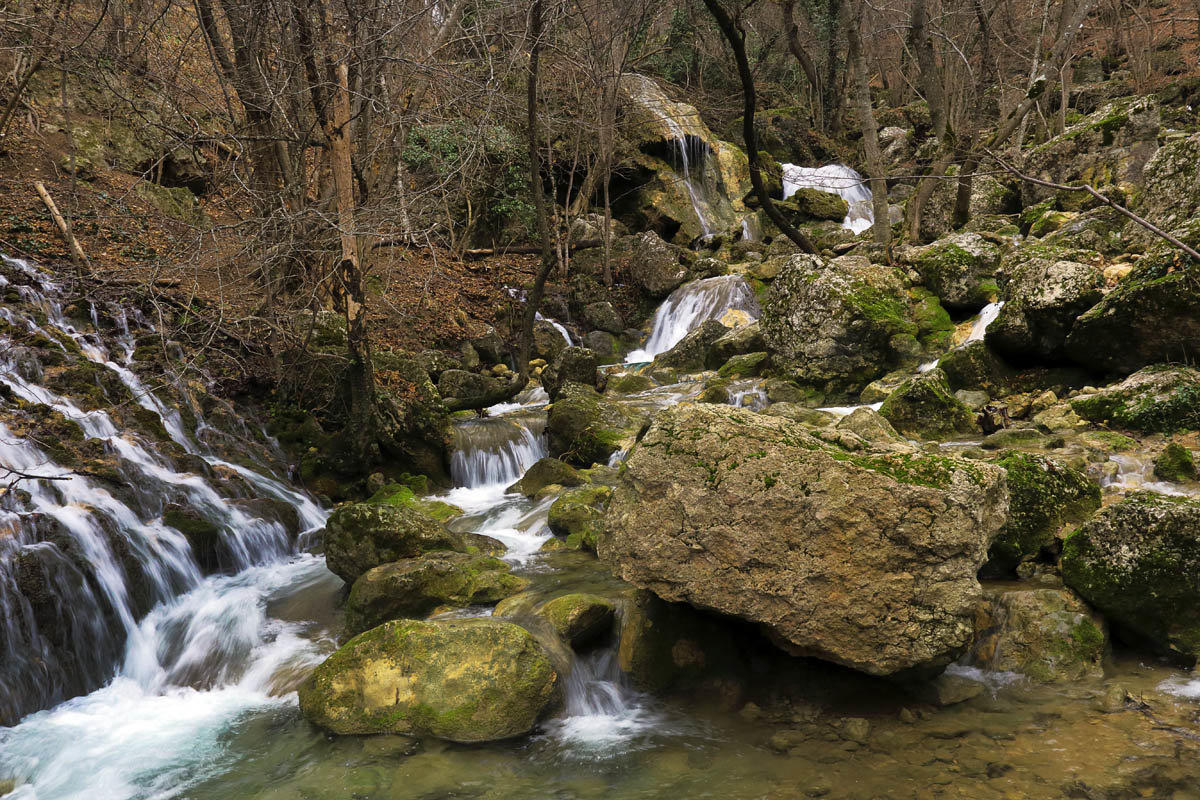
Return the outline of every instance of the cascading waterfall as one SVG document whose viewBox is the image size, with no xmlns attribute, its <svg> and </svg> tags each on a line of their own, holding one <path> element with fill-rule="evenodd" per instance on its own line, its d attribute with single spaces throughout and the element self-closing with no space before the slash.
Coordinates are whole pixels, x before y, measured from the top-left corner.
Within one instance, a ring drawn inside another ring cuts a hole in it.
<svg viewBox="0 0 1200 800">
<path fill-rule="evenodd" d="M 98 308 L 89 310 L 96 330 L 80 331 L 64 316 L 61 289 L 31 265 L 5 258 L 11 281 L 0 274 L 0 285 L 17 292 L 23 302 L 0 308 L 9 332 L 0 331 L 0 404 L 6 393 L 18 406 L 0 427 L 0 472 L 24 478 L 0 495 L 0 699 L 0 721 L 11 723 L 30 712 L 67 700 L 63 705 L 33 714 L 12 729 L 0 729 L 0 775 L 18 778 L 16 797 L 138 797 L 157 780 L 172 790 L 197 778 L 195 761 L 184 775 L 174 769 L 181 756 L 209 747 L 216 753 L 221 733 L 243 709 L 278 703 L 329 646 L 300 635 L 309 625 L 270 618 L 265 609 L 298 585 L 339 586 L 318 557 L 295 556 L 297 531 L 321 528 L 326 515 L 312 500 L 265 472 L 229 462 L 202 444 L 205 423 L 196 410 L 196 430 L 186 431 L 181 415 L 161 402 L 133 371 L 133 336 L 122 310 L 100 309 L 115 322 L 116 342 L 110 350 L 100 332 Z M 71 367 L 89 362 L 114 374 L 134 405 L 149 413 L 171 440 L 163 447 L 105 410 L 86 410 L 42 381 L 56 366 L 42 366 L 34 349 L 20 346 L 13 340 L 35 338 L 43 352 L 62 351 L 52 359 Z M 211 545 L 220 552 L 224 574 L 204 576 L 204 560 L 185 534 L 162 521 L 169 507 L 179 508 L 218 533 Z M 112 469 L 100 474 L 82 474 L 53 456 L 73 444 Z M 50 424 L 60 439 L 30 437 L 20 426 Z"/>
<path fill-rule="evenodd" d="M 1003 300 L 987 304 L 981 311 L 969 334 L 959 347 L 984 339 L 987 330 L 990 325 L 998 316 L 1004 305 Z M 927 372 L 935 368 L 940 362 L 940 357 L 920 365 L 917 369 L 919 373 Z"/>
<path fill-rule="evenodd" d="M 741 276 L 734 275 L 703 279 L 686 284 L 671 294 L 654 315 L 651 333 L 644 347 L 629 354 L 626 358 L 626 364 L 649 361 L 672 348 L 689 332 L 709 320 L 718 319 L 731 310 L 743 311 L 756 319 L 761 312 L 758 301 L 749 285 Z"/>
<path fill-rule="evenodd" d="M 789 198 L 800 189 L 810 188 L 838 195 L 848 203 L 848 212 L 843 221 L 843 227 L 857 234 L 869 229 L 875 223 L 871 191 L 860 174 L 847 166 L 836 164 L 816 168 L 787 164 L 782 164 L 783 199 Z"/>
<path fill-rule="evenodd" d="M 458 487 L 477 489 L 496 486 L 507 487 L 522 477 L 527 469 L 547 454 L 544 436 L 546 421 L 543 415 L 506 416 L 483 418 L 460 424 L 455 429 L 455 447 L 451 457 L 451 476 Z"/>
</svg>

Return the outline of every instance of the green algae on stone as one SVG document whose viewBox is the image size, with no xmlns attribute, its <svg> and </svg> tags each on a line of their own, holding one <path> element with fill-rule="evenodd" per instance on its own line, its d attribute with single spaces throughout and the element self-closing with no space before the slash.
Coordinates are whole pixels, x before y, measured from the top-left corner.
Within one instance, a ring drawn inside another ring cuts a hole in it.
<svg viewBox="0 0 1200 800">
<path fill-rule="evenodd" d="M 972 433 L 977 430 L 973 415 L 967 407 L 953 395 L 944 372 L 936 368 L 905 381 L 885 399 L 879 413 L 901 433 L 924 438 L 944 438 L 950 435 Z"/>
<path fill-rule="evenodd" d="M 1153 472 L 1156 477 L 1162 480 L 1176 482 L 1193 481 L 1197 479 L 1197 468 L 1191 452 L 1176 442 L 1172 442 L 1155 458 Z"/>
<path fill-rule="evenodd" d="M 1156 365 L 1138 371 L 1120 383 L 1072 400 L 1071 407 L 1081 417 L 1089 421 L 1142 432 L 1170 433 L 1200 429 L 1200 371 L 1187 367 Z"/>
<path fill-rule="evenodd" d="M 391 621 L 355 637 L 319 665 L 299 689 L 300 708 L 305 717 L 315 725 L 336 734 L 399 734 L 426 735 L 457 742 L 484 742 L 511 738 L 529 733 L 550 708 L 558 693 L 558 676 L 545 649 L 528 631 L 514 624 L 486 618 L 443 621 Z"/>
<path fill-rule="evenodd" d="M 615 616 L 615 604 L 605 597 L 588 593 L 571 593 L 554 598 L 538 607 L 535 613 L 547 621 L 559 636 L 573 648 L 578 649 L 593 643 L 611 632 Z"/>
<path fill-rule="evenodd" d="M 411 506 L 363 503 L 342 506 L 330 516 L 322 533 L 328 569 L 351 584 L 361 575 L 375 566 L 418 556 L 426 552 L 463 549 L 461 539 L 425 513 Z"/>
<path fill-rule="evenodd" d="M 611 486 L 591 485 L 567 490 L 550 506 L 547 523 L 555 535 L 565 539 L 571 549 L 584 549 L 594 552 L 603 528 L 604 515 L 612 490 Z"/>
</svg>

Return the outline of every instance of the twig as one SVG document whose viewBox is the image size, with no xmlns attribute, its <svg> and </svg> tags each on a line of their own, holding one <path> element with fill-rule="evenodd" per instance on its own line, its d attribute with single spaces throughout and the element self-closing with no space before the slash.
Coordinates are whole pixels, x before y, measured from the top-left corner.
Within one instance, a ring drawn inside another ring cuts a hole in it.
<svg viewBox="0 0 1200 800">
<path fill-rule="evenodd" d="M 1085 191 L 1101 202 L 1117 211 L 1184 252 L 1200 264 L 1200 252 L 1180 240 L 1132 211 L 1106 197 L 1090 185 L 1066 185 L 1040 179 L 1021 173 L 1017 168 L 1009 164 L 992 151 L 984 149 L 988 155 L 1009 172 L 1020 180 L 1040 186 L 1065 191 Z"/>
</svg>

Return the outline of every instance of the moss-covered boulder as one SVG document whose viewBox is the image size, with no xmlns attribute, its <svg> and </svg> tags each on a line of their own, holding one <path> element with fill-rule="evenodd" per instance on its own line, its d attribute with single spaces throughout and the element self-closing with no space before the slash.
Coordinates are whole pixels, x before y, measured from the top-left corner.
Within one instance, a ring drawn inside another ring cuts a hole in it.
<svg viewBox="0 0 1200 800">
<path fill-rule="evenodd" d="M 977 431 L 974 416 L 968 407 L 955 397 L 942 370 L 935 368 L 905 381 L 885 399 L 879 413 L 898 431 L 909 436 L 930 439 L 944 438 L 957 434 L 973 433 Z"/>
<path fill-rule="evenodd" d="M 912 257 L 913 266 L 920 275 L 926 288 L 939 298 L 943 306 L 954 310 L 975 311 L 996 299 L 999 290 L 994 277 L 1002 255 L 999 246 L 976 233 L 959 233 L 945 236 L 932 244 L 922 248 Z"/>
<path fill-rule="evenodd" d="M 762 334 L 761 325 L 757 319 L 746 324 L 732 328 L 713 342 L 708 352 L 708 359 L 705 365 L 712 370 L 720 367 L 730 359 L 736 356 L 765 351 L 766 347 Z"/>
<path fill-rule="evenodd" d="M 586 305 L 582 310 L 582 315 L 584 320 L 590 328 L 619 336 L 624 333 L 625 327 L 624 321 L 609 301 L 598 301 Z"/>
<path fill-rule="evenodd" d="M 886 419 L 872 408 L 865 406 L 857 408 L 837 422 L 836 429 L 850 432 L 873 444 L 886 445 L 902 441 L 902 437 Z"/>
<path fill-rule="evenodd" d="M 757 352 L 732 357 L 719 368 L 718 375 L 722 378 L 734 378 L 757 377 L 769 366 L 769 353 L 763 352 Z"/>
<path fill-rule="evenodd" d="M 800 384 L 821 390 L 828 396 L 857 393 L 867 384 L 897 367 L 912 355 L 906 346 L 918 332 L 900 274 L 890 267 L 829 262 L 818 256 L 796 254 L 784 264 L 768 292 L 760 321 L 764 338 L 777 369 Z"/>
<path fill-rule="evenodd" d="M 418 497 L 410 486 L 394 483 L 385 485 L 374 493 L 366 502 L 370 504 L 376 504 L 411 507 L 439 522 L 446 522 L 464 514 L 463 509 L 446 502 L 426 497 Z"/>
<path fill-rule="evenodd" d="M 976 340 L 954 349 L 942 356 L 938 363 L 938 368 L 942 370 L 951 389 L 955 391 L 964 389 L 982 391 L 995 398 L 1007 394 L 1016 372 L 982 340 Z"/>
<path fill-rule="evenodd" d="M 534 612 L 548 622 L 558 635 L 574 649 L 583 648 L 604 637 L 612 631 L 616 608 L 614 603 L 605 597 L 588 593 L 572 593 L 557 597 L 539 606 Z"/>
<path fill-rule="evenodd" d="M 1050 457 L 1022 452 L 1010 452 L 993 462 L 1007 470 L 1010 500 L 1008 521 L 991 544 L 985 571 L 988 575 L 1008 575 L 1022 559 L 1033 556 L 1054 543 L 1056 533 L 1067 523 L 1082 523 L 1100 507 L 1100 486 L 1089 476 Z"/>
<path fill-rule="evenodd" d="M 514 394 L 512 383 L 512 379 L 481 374 L 460 369 L 448 369 L 441 373 L 438 383 L 438 390 L 450 410 L 459 410 L 485 408 L 508 399 Z"/>
<path fill-rule="evenodd" d="M 643 419 L 638 413 L 596 392 L 593 388 L 576 383 L 567 383 L 562 388 L 557 399 L 549 408 L 547 426 L 551 454 L 573 465 L 587 467 L 594 463 L 605 463 L 614 452 L 631 446 L 643 424 Z"/>
<path fill-rule="evenodd" d="M 1175 442 L 1170 442 L 1154 460 L 1153 475 L 1162 480 L 1175 482 L 1194 481 L 1198 478 L 1196 465 L 1190 450 Z"/>
<path fill-rule="evenodd" d="M 1189 136 L 1165 143 L 1146 164 L 1142 174 L 1143 190 L 1137 194 L 1136 211 L 1166 231 L 1175 231 L 1200 215 L 1200 133 L 1194 133 Z M 1135 244 L 1146 246 L 1157 243 L 1152 233 L 1130 221 L 1125 230 L 1125 237 Z"/>
<path fill-rule="evenodd" d="M 555 535 L 567 540 L 567 544 L 574 549 L 583 548 L 594 552 L 603 528 L 604 517 L 612 490 L 610 486 L 592 485 L 568 490 L 558 497 L 549 509 L 548 524 Z"/>
<path fill-rule="evenodd" d="M 1123 638 L 1192 663 L 1200 653 L 1200 500 L 1139 491 L 1110 506 L 1065 539 L 1061 565 L 1064 581 L 1091 605 L 1101 611 Z"/>
<path fill-rule="evenodd" d="M 841 222 L 848 213 L 848 204 L 843 198 L 836 194 L 813 188 L 801 188 L 785 201 L 777 201 L 777 207 L 794 225 L 814 220 L 825 220 Z"/>
<path fill-rule="evenodd" d="M 665 241 L 653 231 L 645 231 L 639 234 L 619 237 L 612 242 L 610 257 L 614 271 L 627 276 L 631 283 L 652 299 L 663 299 L 687 280 L 688 272 L 684 262 L 688 255 L 684 249 Z M 585 269 L 588 259 L 603 259 L 603 250 L 582 251 L 575 259 L 583 258 Z"/>
<path fill-rule="evenodd" d="M 566 487 L 573 487 L 586 483 L 586 477 L 575 468 L 557 458 L 545 457 L 534 463 L 525 473 L 522 478 L 510 487 L 509 491 L 519 493 L 532 498 L 548 486 L 555 485 Z"/>
<path fill-rule="evenodd" d="M 1119 383 L 1105 388 L 1093 394 L 1082 395 L 1072 399 L 1070 404 L 1073 411 L 1085 420 L 1136 431 L 1166 433 L 1200 429 L 1200 371 L 1186 367 L 1158 365 L 1142 369 Z"/>
<path fill-rule="evenodd" d="M 385 733 L 431 736 L 458 742 L 480 742 L 506 739 L 529 733 L 553 704 L 558 691 L 558 675 L 546 651 L 528 631 L 513 624 L 489 618 L 441 621 L 392 621 L 355 637 L 321 664 L 298 690 L 301 712 L 315 725 L 336 734 L 372 734 Z"/>
<path fill-rule="evenodd" d="M 988 327 L 985 340 L 989 346 L 1003 355 L 1019 361 L 1060 360 L 1063 356 L 1063 347 L 1077 317 L 1100 300 L 1105 282 L 1102 270 L 1093 264 L 1033 255 L 1017 265 L 1005 288 L 1004 295 L 1005 304 L 996 318 Z"/>
<path fill-rule="evenodd" d="M 462 549 L 461 539 L 431 517 L 411 506 L 363 503 L 342 506 L 330 516 L 323 532 L 323 538 L 327 567 L 348 583 L 352 583 L 368 570 L 383 564 L 416 557 L 426 552 Z"/>
<path fill-rule="evenodd" d="M 1040 682 L 1073 681 L 1103 675 L 1102 662 L 1107 643 L 1106 624 L 1100 616 L 1088 608 L 1073 592 L 1063 589 L 1033 589 L 989 593 L 976 616 L 976 636 L 970 656 L 974 664 L 987 670 L 1019 673 Z"/>
<path fill-rule="evenodd" d="M 689 332 L 668 351 L 654 358 L 652 370 L 668 369 L 683 372 L 697 372 L 705 369 L 714 343 L 728 333 L 729 329 L 718 320 L 707 320 Z"/>
<path fill-rule="evenodd" d="M 588 386 L 595 386 L 597 378 L 597 371 L 600 361 L 595 351 L 584 347 L 573 346 L 564 349 L 556 359 L 546 367 L 541 376 L 542 383 L 551 399 L 556 400 L 564 384 L 572 382 Z"/>
<path fill-rule="evenodd" d="M 606 394 L 628 395 L 643 392 L 655 386 L 655 381 L 647 376 L 636 374 L 618 374 L 609 376 L 606 380 L 604 390 Z"/>
<path fill-rule="evenodd" d="M 441 606 L 461 607 L 476 604 L 493 604 L 526 588 L 529 580 L 510 574 L 510 565 L 494 557 L 453 552 L 443 552 L 381 565 L 370 569 L 354 582 L 345 607 L 345 625 L 347 634 L 352 636 L 391 620 L 405 618 L 424 618 Z"/>
</svg>

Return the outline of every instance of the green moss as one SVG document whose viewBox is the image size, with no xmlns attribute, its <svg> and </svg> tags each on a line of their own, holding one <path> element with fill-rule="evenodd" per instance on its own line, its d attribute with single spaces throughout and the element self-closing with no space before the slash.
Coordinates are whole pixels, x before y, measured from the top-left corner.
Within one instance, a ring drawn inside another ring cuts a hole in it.
<svg viewBox="0 0 1200 800">
<path fill-rule="evenodd" d="M 1085 419 L 1137 431 L 1171 434 L 1181 431 L 1200 429 L 1200 382 L 1190 378 L 1183 378 L 1166 393 L 1151 391 L 1143 393 L 1112 390 L 1085 397 L 1081 397 L 1071 401 L 1072 410 Z"/>
<path fill-rule="evenodd" d="M 1155 460 L 1154 465 L 1154 475 L 1163 480 L 1177 482 L 1197 480 L 1197 469 L 1191 452 L 1177 443 L 1171 442 Z"/>
</svg>

